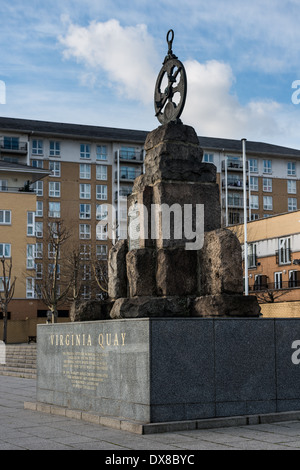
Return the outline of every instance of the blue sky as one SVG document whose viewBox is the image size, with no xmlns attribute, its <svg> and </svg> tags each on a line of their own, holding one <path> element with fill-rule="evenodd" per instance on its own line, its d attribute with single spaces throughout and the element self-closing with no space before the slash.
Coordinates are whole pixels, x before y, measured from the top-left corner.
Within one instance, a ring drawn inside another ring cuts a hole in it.
<svg viewBox="0 0 300 470">
<path fill-rule="evenodd" d="M 199 135 L 254 140 L 300 148 L 300 104 L 292 103 L 292 83 L 300 78 L 300 33 L 299 22 L 300 0 L 168 0 L 81 0 L 0 0 L 0 80 L 6 84 L 6 100 L 0 104 L 0 116 L 138 129 L 150 131 L 160 125 L 154 116 L 153 94 L 156 79 L 167 51 L 166 35 L 170 27 L 176 32 L 172 50 L 185 65 L 188 83 L 187 101 L 182 117 L 183 122 L 194 127 Z"/>
</svg>

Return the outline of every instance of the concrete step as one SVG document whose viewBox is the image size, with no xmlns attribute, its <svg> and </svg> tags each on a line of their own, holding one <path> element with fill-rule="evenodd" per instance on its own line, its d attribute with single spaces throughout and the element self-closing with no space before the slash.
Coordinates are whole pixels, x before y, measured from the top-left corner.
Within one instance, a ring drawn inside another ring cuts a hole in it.
<svg viewBox="0 0 300 470">
<path fill-rule="evenodd" d="M 6 345 L 5 352 L 5 364 L 0 364 L 0 375 L 20 377 L 27 378 L 36 378 L 36 357 L 37 353 L 36 344 L 32 344 L 12 345 L 8 344 L 10 345 Z"/>
</svg>

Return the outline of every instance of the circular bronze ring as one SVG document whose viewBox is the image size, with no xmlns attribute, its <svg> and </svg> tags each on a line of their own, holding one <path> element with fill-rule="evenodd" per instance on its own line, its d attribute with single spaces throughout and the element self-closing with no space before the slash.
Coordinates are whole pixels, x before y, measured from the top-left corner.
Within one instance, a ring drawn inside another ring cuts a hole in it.
<svg viewBox="0 0 300 470">
<path fill-rule="evenodd" d="M 167 34 L 167 37 L 166 37 L 169 48 L 170 49 L 172 48 L 172 44 L 174 39 L 174 31 L 171 29 L 170 29 Z M 169 39 L 169 36 L 171 32 L 171 39 Z"/>
</svg>

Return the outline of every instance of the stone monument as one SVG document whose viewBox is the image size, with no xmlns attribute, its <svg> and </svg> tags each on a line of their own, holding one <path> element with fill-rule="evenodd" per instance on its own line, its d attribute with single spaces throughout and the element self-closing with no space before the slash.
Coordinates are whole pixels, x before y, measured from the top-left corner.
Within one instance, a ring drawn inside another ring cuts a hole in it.
<svg viewBox="0 0 300 470">
<path fill-rule="evenodd" d="M 194 128 L 183 124 L 180 119 L 184 105 L 187 91 L 186 74 L 183 65 L 172 52 L 174 33 L 170 30 L 167 36 L 169 48 L 155 86 L 155 113 L 162 125 L 148 134 L 145 144 L 145 172 L 135 180 L 132 193 L 128 198 L 128 239 L 119 241 L 109 252 L 109 295 L 113 302 L 111 318 L 220 316 L 225 317 L 259 317 L 260 309 L 255 296 L 243 296 L 243 281 L 241 247 L 237 238 L 231 231 L 221 228 L 221 216 L 219 188 L 216 182 L 216 167 L 212 164 L 202 162 L 203 152 Z M 161 84 L 167 76 L 167 86 L 163 92 Z M 188 239 L 187 234 L 194 236 L 194 240 Z"/>
<path fill-rule="evenodd" d="M 132 194 L 128 199 L 128 239 L 119 241 L 111 250 L 109 258 L 109 292 L 112 306 L 109 319 L 104 312 L 98 321 L 78 321 L 37 326 L 37 403 L 27 403 L 28 408 L 68 416 L 139 433 L 202 428 L 212 418 L 235 416 L 245 424 L 262 422 L 261 414 L 267 415 L 265 419 L 289 419 L 291 411 L 300 410 L 300 358 L 299 319 L 262 319 L 255 297 L 243 295 L 242 264 L 240 243 L 232 232 L 220 227 L 220 206 L 215 166 L 202 162 L 202 151 L 194 129 L 181 123 L 179 119 L 184 105 L 186 93 L 186 78 L 184 68 L 172 52 L 173 31 L 167 35 L 169 49 L 157 81 L 155 92 L 155 110 L 161 126 L 149 134 L 146 140 L 145 173 L 135 180 Z M 165 89 L 161 90 L 166 74 L 167 82 Z"/>
</svg>

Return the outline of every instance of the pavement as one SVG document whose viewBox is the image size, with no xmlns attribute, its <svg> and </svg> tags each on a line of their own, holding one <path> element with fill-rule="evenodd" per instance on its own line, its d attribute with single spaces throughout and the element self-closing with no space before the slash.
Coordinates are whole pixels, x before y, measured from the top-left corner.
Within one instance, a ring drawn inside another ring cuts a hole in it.
<svg viewBox="0 0 300 470">
<path fill-rule="evenodd" d="M 142 468 L 135 460 L 129 460 L 131 455 L 139 455 L 133 451 L 148 451 L 147 457 L 140 461 L 149 464 L 170 464 L 170 459 L 179 459 L 178 455 L 187 455 L 185 463 L 194 464 L 197 451 L 206 450 L 300 450 L 300 420 L 296 420 L 267 424 L 261 424 L 198 430 L 139 435 L 61 416 L 24 409 L 24 402 L 36 400 L 36 380 L 16 377 L 0 376 L 0 450 L 102 450 L 106 459 L 115 459 L 104 462 L 108 464 L 127 464 L 135 468 Z M 175 464 L 181 461 L 175 460 Z"/>
</svg>

